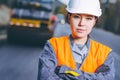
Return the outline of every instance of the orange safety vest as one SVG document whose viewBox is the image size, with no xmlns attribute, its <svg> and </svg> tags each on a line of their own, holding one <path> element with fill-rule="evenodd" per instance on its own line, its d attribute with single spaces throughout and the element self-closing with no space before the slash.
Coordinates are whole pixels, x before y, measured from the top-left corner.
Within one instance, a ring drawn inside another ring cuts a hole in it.
<svg viewBox="0 0 120 80">
<path fill-rule="evenodd" d="M 81 70 L 87 72 L 94 73 L 97 68 L 104 63 L 108 55 L 111 50 L 110 48 L 91 39 L 90 44 L 90 48 L 85 60 L 84 61 L 80 69 Z M 69 38 L 70 37 L 65 36 L 64 37 L 56 38 L 51 38 L 49 41 L 53 48 L 55 52 L 57 60 L 58 60 L 58 64 L 59 66 L 61 65 L 65 65 L 73 69 L 76 69 L 76 65 L 74 61 L 74 59 L 72 55 L 72 51 L 70 47 Z"/>
</svg>

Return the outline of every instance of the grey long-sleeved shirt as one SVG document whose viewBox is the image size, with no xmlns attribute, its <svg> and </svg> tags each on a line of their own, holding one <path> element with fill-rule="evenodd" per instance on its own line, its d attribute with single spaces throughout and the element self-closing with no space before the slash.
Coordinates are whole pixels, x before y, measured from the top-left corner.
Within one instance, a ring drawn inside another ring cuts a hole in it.
<svg viewBox="0 0 120 80">
<path fill-rule="evenodd" d="M 50 43 L 48 42 L 50 41 L 47 41 L 42 52 L 41 53 L 39 57 L 39 61 L 38 74 L 38 80 L 64 80 L 56 74 L 55 71 L 56 68 L 58 63 L 56 57 L 55 53 Z M 66 77 L 67 80 L 114 80 L 115 73 L 114 64 L 114 57 L 113 59 L 114 52 L 111 51 L 106 60 L 104 64 L 105 66 L 106 64 L 109 68 L 109 70 L 104 72 L 96 73 L 98 72 L 94 73 L 88 73 L 84 72 L 79 69 L 75 70 L 77 72 L 81 75 L 77 77 L 70 76 L 66 76 L 64 74 L 64 77 Z M 73 46 L 74 43 L 72 43 L 72 40 L 70 36 L 70 41 L 71 49 L 73 53 L 74 56 L 75 52 L 74 54 L 74 48 L 76 47 L 75 45 Z M 90 44 L 90 40 L 89 38 L 86 44 L 86 45 L 89 50 Z M 83 58 L 82 61 L 83 63 L 83 60 L 86 58 Z M 77 58 L 79 57 L 75 57 L 73 58 Z M 79 54 L 79 51 L 75 49 L 77 51 L 78 51 Z"/>
</svg>

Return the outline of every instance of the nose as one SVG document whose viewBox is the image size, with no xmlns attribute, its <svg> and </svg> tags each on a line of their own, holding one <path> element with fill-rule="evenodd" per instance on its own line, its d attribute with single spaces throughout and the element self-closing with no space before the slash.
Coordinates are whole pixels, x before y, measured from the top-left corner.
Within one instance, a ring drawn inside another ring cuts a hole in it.
<svg viewBox="0 0 120 80">
<path fill-rule="evenodd" d="M 78 25 L 81 26 L 83 26 L 85 23 L 85 19 L 81 18 Z"/>
</svg>

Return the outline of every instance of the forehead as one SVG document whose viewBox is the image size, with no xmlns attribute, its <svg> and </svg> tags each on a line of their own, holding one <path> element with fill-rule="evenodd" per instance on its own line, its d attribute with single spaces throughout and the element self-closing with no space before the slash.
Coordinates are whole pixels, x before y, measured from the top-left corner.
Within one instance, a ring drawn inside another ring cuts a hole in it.
<svg viewBox="0 0 120 80">
<path fill-rule="evenodd" d="M 84 14 L 72 13 L 72 15 L 76 15 L 89 17 L 96 17 L 94 15 L 86 14 Z"/>
</svg>

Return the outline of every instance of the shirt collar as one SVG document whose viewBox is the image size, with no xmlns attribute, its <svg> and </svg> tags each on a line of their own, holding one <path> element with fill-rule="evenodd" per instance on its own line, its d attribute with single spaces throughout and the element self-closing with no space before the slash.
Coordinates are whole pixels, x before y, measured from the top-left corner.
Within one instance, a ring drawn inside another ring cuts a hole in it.
<svg viewBox="0 0 120 80">
<path fill-rule="evenodd" d="M 72 36 L 72 35 L 69 36 L 71 47 L 72 49 L 74 45 L 75 45 L 74 40 Z M 90 45 L 90 40 L 91 38 L 89 34 L 88 37 L 86 44 L 85 44 L 88 49 L 89 49 Z"/>
</svg>

